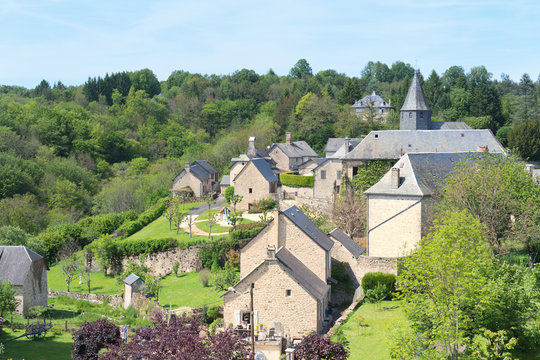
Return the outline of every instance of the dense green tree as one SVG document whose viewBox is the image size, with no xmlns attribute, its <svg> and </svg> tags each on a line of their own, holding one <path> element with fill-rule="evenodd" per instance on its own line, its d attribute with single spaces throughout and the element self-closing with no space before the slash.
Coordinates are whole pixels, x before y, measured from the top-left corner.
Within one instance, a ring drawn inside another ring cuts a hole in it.
<svg viewBox="0 0 540 360">
<path fill-rule="evenodd" d="M 17 299 L 14 297 L 18 294 L 6 278 L 4 281 L 0 281 L 0 317 L 4 317 L 12 313 L 16 310 L 18 303 Z"/>
<path fill-rule="evenodd" d="M 0 201 L 0 226 L 10 226 L 17 227 L 27 232 L 35 235 L 37 234 L 46 228 L 49 222 L 45 214 L 49 211 L 46 205 L 40 203 L 35 195 L 29 193 L 22 195 L 16 195 L 10 198 L 5 198 Z"/>
<path fill-rule="evenodd" d="M 527 160 L 540 161 L 540 120 L 529 120 L 513 127 L 507 134 L 508 140 L 508 147 L 515 150 L 520 157 Z"/>
<path fill-rule="evenodd" d="M 339 103 L 343 105 L 351 105 L 355 102 L 360 99 L 362 94 L 361 92 L 359 83 L 357 78 L 353 78 L 351 79 L 347 79 L 339 95 Z"/>
<path fill-rule="evenodd" d="M 459 66 L 452 66 L 446 70 L 443 74 L 442 78 L 441 78 L 445 91 L 449 91 L 456 87 L 464 89 L 467 87 L 467 78 L 464 71 L 463 67 Z"/>
<path fill-rule="evenodd" d="M 0 245 L 9 246 L 25 246 L 35 252 L 39 254 L 45 254 L 45 249 L 40 239 L 30 234 L 29 234 L 17 227 L 9 226 L 0 226 Z"/>
<path fill-rule="evenodd" d="M 437 105 L 439 100 L 443 93 L 443 85 L 441 79 L 434 69 L 428 78 L 424 83 L 423 88 L 424 92 L 427 98 L 429 104 L 431 104 L 432 111 L 436 114 L 438 110 Z"/>
<path fill-rule="evenodd" d="M 301 59 L 297 61 L 297 62 L 291 69 L 289 73 L 289 76 L 299 79 L 310 77 L 313 75 L 312 72 L 311 66 L 309 64 L 306 59 Z"/>
<path fill-rule="evenodd" d="M 130 78 L 132 86 L 136 90 L 141 90 L 145 91 L 148 96 L 152 97 L 161 93 L 161 85 L 157 78 L 151 70 L 147 69 L 142 70 L 136 71 L 130 74 Z"/>
</svg>

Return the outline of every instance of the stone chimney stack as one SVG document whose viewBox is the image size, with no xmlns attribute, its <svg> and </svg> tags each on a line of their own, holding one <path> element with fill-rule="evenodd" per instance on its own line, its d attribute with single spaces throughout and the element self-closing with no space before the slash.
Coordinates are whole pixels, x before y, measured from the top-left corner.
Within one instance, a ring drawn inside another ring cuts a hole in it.
<svg viewBox="0 0 540 360">
<path fill-rule="evenodd" d="M 247 155 L 253 157 L 257 156 L 256 155 L 256 139 L 253 135 L 252 137 L 249 137 L 248 144 L 248 148 Z"/>
<path fill-rule="evenodd" d="M 267 248 L 267 260 L 275 260 L 276 258 L 276 254 L 275 256 L 276 248 L 270 245 Z"/>
<path fill-rule="evenodd" d="M 400 184 L 400 172 L 399 168 L 392 168 L 391 171 L 391 188 L 394 189 L 398 189 Z"/>
<path fill-rule="evenodd" d="M 190 170 L 190 164 L 189 162 L 185 162 L 185 168 L 186 172 L 188 172 L 189 174 Z"/>
<path fill-rule="evenodd" d="M 346 155 L 349 151 L 350 141 L 349 137 L 346 137 L 345 140 L 345 153 Z"/>
<path fill-rule="evenodd" d="M 292 142 L 292 136 L 291 132 L 286 132 L 286 143 L 290 145 Z"/>
</svg>

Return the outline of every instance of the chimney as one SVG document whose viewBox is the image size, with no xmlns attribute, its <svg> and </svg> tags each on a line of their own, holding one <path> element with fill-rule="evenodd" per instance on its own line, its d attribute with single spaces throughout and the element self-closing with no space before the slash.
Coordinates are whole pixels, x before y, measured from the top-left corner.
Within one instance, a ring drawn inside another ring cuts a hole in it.
<svg viewBox="0 0 540 360">
<path fill-rule="evenodd" d="M 190 170 L 190 163 L 188 162 L 185 163 L 185 168 L 186 172 L 188 172 L 189 174 Z"/>
<path fill-rule="evenodd" d="M 292 142 L 292 136 L 291 132 L 286 132 L 286 143 L 290 145 Z"/>
<path fill-rule="evenodd" d="M 391 171 L 391 188 L 394 189 L 398 189 L 400 184 L 400 172 L 399 168 L 392 168 Z"/>
<path fill-rule="evenodd" d="M 267 260 L 275 260 L 276 258 L 275 254 L 276 250 L 275 247 L 269 245 L 267 248 Z"/>
<path fill-rule="evenodd" d="M 486 145 L 484 146 L 479 146 L 477 147 L 477 151 L 482 152 L 487 152 L 488 150 L 488 146 Z"/>
<path fill-rule="evenodd" d="M 349 137 L 346 137 L 345 140 L 345 153 L 346 155 L 349 151 L 350 142 L 348 141 L 350 140 Z"/>
<path fill-rule="evenodd" d="M 248 144 L 248 150 L 247 155 L 251 157 L 255 157 L 256 155 L 256 139 L 253 135 L 252 137 L 249 137 Z"/>
</svg>

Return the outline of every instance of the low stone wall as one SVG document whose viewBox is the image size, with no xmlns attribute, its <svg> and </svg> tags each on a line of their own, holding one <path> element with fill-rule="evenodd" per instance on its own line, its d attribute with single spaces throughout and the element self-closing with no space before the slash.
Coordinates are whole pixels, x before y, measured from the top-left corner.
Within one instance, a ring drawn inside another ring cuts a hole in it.
<svg viewBox="0 0 540 360">
<path fill-rule="evenodd" d="M 339 326 L 341 326 L 354 310 L 358 304 L 359 302 L 363 300 L 363 295 L 362 297 L 353 302 L 342 314 L 336 321 L 332 327 L 328 332 L 327 335 L 332 336 Z"/>
<path fill-rule="evenodd" d="M 356 278 L 356 281 L 360 284 L 363 277 L 366 273 L 373 272 L 378 272 L 389 273 L 393 274 L 397 276 L 397 258 L 369 257 L 371 256 L 361 256 L 354 261 L 349 263 L 350 267 Z"/>
<path fill-rule="evenodd" d="M 200 271 L 202 268 L 202 263 L 198 255 L 201 248 L 200 246 L 194 246 L 184 249 L 173 249 L 163 252 L 151 254 L 145 258 L 144 265 L 148 267 L 153 276 L 164 276 L 173 272 L 172 267 L 177 260 L 179 264 L 178 272 L 191 272 Z M 130 256 L 132 257 L 127 257 L 122 260 L 122 267 L 125 268 L 130 260 L 140 265 L 140 260 L 138 256 Z"/>
<path fill-rule="evenodd" d="M 80 293 L 61 291 L 49 291 L 48 295 L 49 297 L 60 296 L 68 296 L 80 300 L 84 300 L 93 303 L 97 303 L 102 304 L 104 299 L 108 299 L 107 300 L 111 306 L 116 307 L 122 306 L 123 298 L 119 295 L 114 295 L 94 294 Z"/>
</svg>

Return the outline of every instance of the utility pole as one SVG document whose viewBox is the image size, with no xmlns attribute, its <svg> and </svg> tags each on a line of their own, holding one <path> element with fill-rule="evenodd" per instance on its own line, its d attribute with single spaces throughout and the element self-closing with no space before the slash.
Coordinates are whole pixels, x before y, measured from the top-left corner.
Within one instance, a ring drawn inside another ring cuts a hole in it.
<svg viewBox="0 0 540 360">
<path fill-rule="evenodd" d="M 255 355 L 255 351 L 254 332 L 254 325 L 255 327 L 254 320 L 254 303 L 253 299 L 254 283 L 251 283 L 250 290 L 250 302 L 251 328 L 251 339 L 252 351 L 253 355 Z"/>
</svg>

